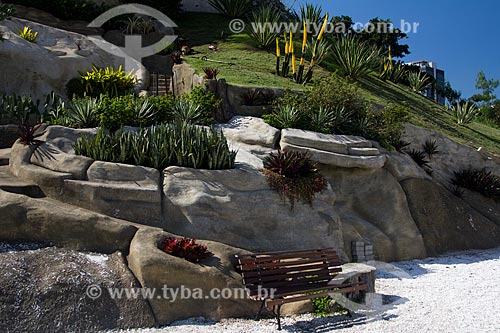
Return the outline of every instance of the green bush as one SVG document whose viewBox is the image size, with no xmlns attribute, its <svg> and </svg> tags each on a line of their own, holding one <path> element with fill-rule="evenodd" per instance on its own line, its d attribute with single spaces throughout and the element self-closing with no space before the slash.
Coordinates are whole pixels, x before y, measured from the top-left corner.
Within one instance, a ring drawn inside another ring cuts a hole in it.
<svg viewBox="0 0 500 333">
<path fill-rule="evenodd" d="M 403 124 L 409 120 L 410 114 L 409 108 L 396 104 L 391 103 L 382 110 L 376 110 L 370 109 L 366 114 L 366 118 L 368 126 L 367 133 L 358 133 L 363 134 L 369 139 L 372 139 L 379 142 L 384 147 L 389 148 L 400 141 L 403 128 Z"/>
<path fill-rule="evenodd" d="M 16 94 L 10 95 L 3 94 L 5 95 L 0 96 L 0 120 L 8 122 L 14 122 L 21 123 L 22 121 L 26 121 L 32 116 L 40 116 L 40 101 L 33 101 L 32 96 L 21 96 Z"/>
<path fill-rule="evenodd" d="M 137 80 L 135 76 L 130 72 L 126 73 L 120 65 L 117 70 L 113 67 L 99 68 L 94 65 L 92 71 L 86 72 L 87 73 L 80 72 L 81 80 L 86 96 L 97 97 L 101 95 L 106 95 L 112 97 L 129 95 L 134 93 L 134 86 Z M 82 95 L 77 97 L 83 97 Z"/>
<path fill-rule="evenodd" d="M 200 106 L 200 116 L 197 120 L 196 123 L 200 125 L 212 125 L 214 122 L 215 116 L 220 105 L 222 100 L 217 98 L 213 93 L 207 91 L 202 87 L 195 87 L 191 93 L 178 97 L 185 100 L 191 100 L 195 104 Z"/>
<path fill-rule="evenodd" d="M 107 10 L 107 6 L 103 5 L 97 5 L 94 1 L 80 0 L 49 0 L 51 1 L 43 0 L 9 0 L 8 3 L 36 8 L 47 12 L 58 18 L 65 20 L 80 20 L 90 22 L 96 18 L 105 11 Z"/>
<path fill-rule="evenodd" d="M 9 18 L 15 14 L 15 10 L 11 5 L 7 4 L 0 3 L 0 22 L 2 22 L 4 20 Z"/>
<path fill-rule="evenodd" d="M 100 129 L 95 137 L 82 137 L 73 146 L 76 154 L 86 156 L 96 160 L 144 166 L 162 170 L 170 166 L 175 166 L 214 170 L 234 168 L 235 159 L 237 152 L 230 150 L 224 135 L 220 132 L 184 123 L 175 123 L 157 126 L 147 129 L 142 129 L 136 132 L 120 132 L 115 134 Z"/>
<path fill-rule="evenodd" d="M 111 97 L 103 96 L 96 110 L 100 125 L 111 130 L 117 130 L 124 126 L 129 126 L 142 127 L 149 126 L 156 123 L 158 119 L 157 117 L 158 111 L 156 108 L 154 103 L 150 102 L 148 98 L 139 98 L 129 95 L 130 96 Z"/>
</svg>

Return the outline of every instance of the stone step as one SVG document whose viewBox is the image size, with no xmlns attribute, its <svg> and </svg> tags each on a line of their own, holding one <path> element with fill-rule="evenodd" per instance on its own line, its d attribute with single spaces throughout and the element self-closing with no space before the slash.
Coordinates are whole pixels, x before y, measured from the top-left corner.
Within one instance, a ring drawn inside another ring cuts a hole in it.
<svg viewBox="0 0 500 333">
<path fill-rule="evenodd" d="M 0 190 L 12 193 L 24 195 L 28 196 L 32 198 L 41 198 L 45 197 L 44 193 L 37 184 L 31 183 L 26 182 L 14 176 L 10 171 L 8 166 L 0 166 Z"/>
<path fill-rule="evenodd" d="M 349 147 L 348 150 L 349 155 L 360 156 L 375 156 L 380 155 L 380 150 L 376 148 L 363 148 Z"/>
<path fill-rule="evenodd" d="M 316 149 L 297 146 L 285 143 L 282 140 L 281 145 L 281 149 L 285 151 L 291 151 L 306 152 L 310 154 L 313 160 L 322 164 L 345 168 L 379 169 L 384 167 L 387 159 L 386 155 L 368 156 L 358 156 L 348 155 L 330 152 Z"/>
<path fill-rule="evenodd" d="M 11 149 L 9 148 L 5 148 L 7 149 L 0 149 L 0 166 L 4 166 L 9 165 L 9 161 Z"/>
</svg>

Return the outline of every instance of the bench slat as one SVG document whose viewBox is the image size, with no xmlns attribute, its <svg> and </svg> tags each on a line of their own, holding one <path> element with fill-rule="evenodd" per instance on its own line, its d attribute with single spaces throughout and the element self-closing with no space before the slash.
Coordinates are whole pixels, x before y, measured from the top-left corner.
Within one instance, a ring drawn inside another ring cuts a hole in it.
<svg viewBox="0 0 500 333">
<path fill-rule="evenodd" d="M 325 269 L 325 265 L 322 262 L 321 264 L 311 265 L 307 268 L 307 270 L 296 267 L 280 267 L 280 269 L 264 269 L 260 270 L 244 271 L 240 274 L 245 278 L 260 277 L 264 277 L 272 275 L 281 274 L 291 273 L 295 272 L 310 271 L 312 272 L 321 269 L 327 270 L 333 273 L 341 272 L 342 268 L 338 265 L 332 265 L 330 262 L 327 269 Z"/>
<path fill-rule="evenodd" d="M 262 284 L 274 281 L 278 281 L 286 279 L 290 279 L 301 278 L 309 276 L 312 278 L 319 275 L 324 276 L 328 276 L 331 278 L 335 277 L 335 273 L 342 271 L 340 270 L 342 269 L 330 270 L 327 271 L 321 268 L 309 271 L 301 271 L 289 273 L 287 272 L 281 273 L 277 273 L 272 275 L 248 277 L 244 275 L 245 284 Z"/>
<path fill-rule="evenodd" d="M 358 291 L 367 290 L 367 285 L 354 285 L 336 290 L 332 290 L 321 293 L 313 294 L 309 295 L 291 296 L 286 298 L 278 299 L 274 299 L 266 302 L 267 307 L 278 305 L 300 301 L 327 296 L 331 294 L 338 293 L 349 293 Z"/>
<path fill-rule="evenodd" d="M 314 260 L 304 259 L 284 261 L 270 262 L 257 264 L 253 264 L 241 265 L 240 268 L 243 271 L 253 270 L 257 270 L 265 268 L 275 268 L 277 269 L 282 267 L 286 267 L 303 266 L 321 263 L 325 263 L 326 264 L 337 259 L 333 258 L 330 260 L 327 258 L 321 258 L 323 259 Z M 333 266 L 332 264 L 328 266 Z M 337 263 L 339 262 L 334 262 Z"/>
<path fill-rule="evenodd" d="M 297 260 L 301 259 L 305 260 L 316 261 L 328 260 L 333 261 L 340 261 L 338 255 L 334 254 L 323 254 L 319 255 L 303 256 L 298 257 L 280 258 L 271 257 L 255 258 L 239 259 L 240 266 L 253 265 L 257 265 L 264 264 L 272 262 L 281 262 L 281 261 L 285 262 Z"/>
<path fill-rule="evenodd" d="M 291 259 L 304 257 L 306 258 L 310 257 L 333 256 L 337 256 L 337 251 L 333 250 L 315 251 L 311 251 L 279 252 L 275 252 L 279 254 L 275 255 L 272 252 L 264 254 L 238 255 L 235 257 L 243 264 L 249 262 L 257 262 L 268 261 L 271 259 L 275 260 L 284 259 Z"/>
</svg>

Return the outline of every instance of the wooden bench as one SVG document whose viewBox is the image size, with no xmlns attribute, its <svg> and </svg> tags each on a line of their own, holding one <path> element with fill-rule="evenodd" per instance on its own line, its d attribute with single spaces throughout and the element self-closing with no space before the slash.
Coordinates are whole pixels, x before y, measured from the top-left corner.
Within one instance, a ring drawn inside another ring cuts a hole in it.
<svg viewBox="0 0 500 333">
<path fill-rule="evenodd" d="M 243 278 L 243 284 L 247 289 L 250 297 L 257 300 L 262 301 L 261 306 L 256 318 L 258 320 L 265 306 L 273 311 L 276 317 L 278 325 L 278 330 L 281 330 L 280 310 L 283 304 L 328 296 L 334 293 L 340 293 L 344 294 L 368 290 L 367 284 L 362 282 L 356 283 L 348 283 L 338 274 L 342 272 L 342 264 L 334 248 L 322 249 L 260 253 L 244 255 L 236 255 L 239 264 L 238 268 Z"/>
</svg>

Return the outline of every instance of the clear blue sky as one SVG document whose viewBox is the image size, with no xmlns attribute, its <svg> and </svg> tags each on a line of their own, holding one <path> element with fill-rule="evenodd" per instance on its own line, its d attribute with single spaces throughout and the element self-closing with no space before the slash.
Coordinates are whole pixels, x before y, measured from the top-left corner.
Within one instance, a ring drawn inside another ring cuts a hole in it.
<svg viewBox="0 0 500 333">
<path fill-rule="evenodd" d="M 479 70 L 483 70 L 488 78 L 500 79 L 500 0 L 476 0 L 472 1 L 442 0 L 397 1 L 381 0 L 314 0 L 311 2 L 319 4 L 332 16 L 343 15 L 351 16 L 355 22 L 368 22 L 372 17 L 389 18 L 398 26 L 401 20 L 419 22 L 420 26 L 417 34 L 410 34 L 406 42 L 410 47 L 411 54 L 405 57 L 404 61 L 424 60 L 435 61 L 441 69 L 445 70 L 446 77 L 451 83 L 454 88 L 462 91 L 462 96 L 467 98 L 476 92 L 475 87 L 475 80 Z M 307 0 L 297 0 L 296 4 L 305 3 Z M 500 96 L 500 88 L 496 93 Z"/>
</svg>

